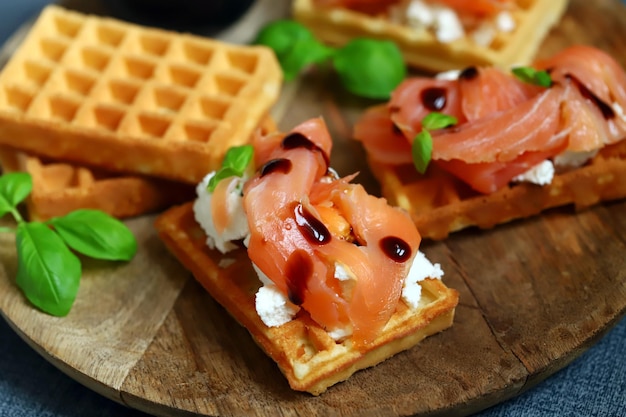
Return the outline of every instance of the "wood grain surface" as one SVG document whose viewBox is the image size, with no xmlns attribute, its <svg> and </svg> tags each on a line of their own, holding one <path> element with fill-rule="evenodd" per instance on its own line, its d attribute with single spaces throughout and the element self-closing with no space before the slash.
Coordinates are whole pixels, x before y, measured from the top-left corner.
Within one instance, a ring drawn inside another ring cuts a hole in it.
<svg viewBox="0 0 626 417">
<path fill-rule="evenodd" d="M 0 234 L 0 311 L 15 330 L 36 350 L 70 376 L 107 397 L 158 416 L 256 416 L 467 415 L 521 393 L 571 362 L 600 338 L 626 313 L 626 201 L 608 203 L 576 214 L 571 208 L 551 210 L 540 217 L 518 221 L 488 231 L 468 230 L 455 234 L 444 242 L 424 242 L 423 249 L 431 260 L 442 263 L 445 283 L 461 293 L 453 327 L 371 369 L 362 371 L 318 397 L 291 391 L 274 363 L 253 343 L 247 332 L 213 301 L 167 251 L 154 233 L 152 215 L 127 221 L 139 241 L 140 251 L 128 265 L 86 261 L 77 301 L 67 318 L 55 318 L 36 311 L 25 299 L 14 284 L 17 265 L 13 236 Z M 300 80 L 285 86 L 283 97 L 274 111 L 283 130 L 313 116 L 324 116 L 336 141 L 332 164 L 341 174 L 362 171 L 358 178 L 374 193 L 378 189 L 365 165 L 361 146 L 349 140 L 351 125 L 370 102 L 346 95 L 332 72 L 322 70 L 305 73 Z M 545 41 L 539 55 L 547 56 L 572 43 L 593 44 L 609 52 L 626 67 L 626 9 L 616 0 L 572 0 L 564 19 Z"/>
</svg>

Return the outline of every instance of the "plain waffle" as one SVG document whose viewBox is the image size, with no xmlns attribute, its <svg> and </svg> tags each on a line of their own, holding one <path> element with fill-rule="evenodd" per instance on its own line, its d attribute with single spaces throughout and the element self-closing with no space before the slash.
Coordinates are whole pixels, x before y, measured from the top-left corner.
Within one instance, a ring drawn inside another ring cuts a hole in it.
<svg viewBox="0 0 626 417">
<path fill-rule="evenodd" d="M 208 172 L 218 168 L 227 148 L 246 142 L 280 94 L 282 72 L 272 51 L 265 47 L 236 45 L 197 36 L 144 27 L 112 19 L 83 14 L 51 5 L 43 10 L 27 36 L 0 74 L 0 143 L 37 155 L 103 168 L 111 171 L 163 177 L 195 184 Z"/>
<path fill-rule="evenodd" d="M 434 166 L 428 170 L 426 176 L 418 174 L 412 165 L 393 166 L 376 163 L 370 160 L 370 168 L 381 185 L 381 192 L 390 204 L 398 206 L 408 211 L 423 237 L 433 239 L 445 239 L 449 233 L 473 226 L 487 228 L 516 219 L 529 217 L 550 208 L 573 204 L 578 211 L 602 201 L 608 201 L 626 197 L 626 141 L 622 141 L 615 144 L 604 147 L 587 165 L 555 176 L 550 184 L 542 186 L 528 183 L 510 185 L 488 195 L 478 194 L 458 180 Z"/>
<path fill-rule="evenodd" d="M 455 308 L 458 302 L 458 292 L 448 288 L 439 279 L 427 279 L 422 282 L 422 299 L 417 310 L 411 310 L 400 301 L 395 313 L 380 335 L 368 347 L 356 350 L 350 338 L 337 343 L 302 310 L 293 320 L 279 327 L 268 327 L 261 321 L 255 309 L 255 296 L 260 284 L 244 249 L 223 255 L 207 248 L 205 234 L 195 221 L 191 202 L 168 210 L 157 218 L 155 225 L 160 237 L 169 249 L 213 297 L 218 302 L 242 325 L 247 329 L 256 343 L 276 362 L 288 381 L 292 389 L 318 395 L 334 384 L 347 379 L 356 371 L 376 364 L 399 352 L 412 347 L 428 336 L 448 328 L 452 323 Z"/>
<path fill-rule="evenodd" d="M 319 39 L 335 45 L 342 45 L 357 37 L 379 38 L 394 41 L 403 53 L 406 61 L 410 66 L 434 72 L 465 68 L 470 65 L 487 66 L 495 65 L 504 67 L 529 62 L 535 54 L 539 46 L 553 25 L 559 21 L 567 6 L 567 0 L 516 0 L 512 16 L 516 26 L 512 32 L 498 32 L 488 46 L 479 45 L 468 36 L 449 43 L 441 43 L 429 29 L 414 29 L 408 26 L 393 22 L 385 16 L 373 16 L 342 8 L 332 8 L 315 5 L 315 0 L 294 0 L 292 11 L 295 19 L 310 28 Z"/>
</svg>

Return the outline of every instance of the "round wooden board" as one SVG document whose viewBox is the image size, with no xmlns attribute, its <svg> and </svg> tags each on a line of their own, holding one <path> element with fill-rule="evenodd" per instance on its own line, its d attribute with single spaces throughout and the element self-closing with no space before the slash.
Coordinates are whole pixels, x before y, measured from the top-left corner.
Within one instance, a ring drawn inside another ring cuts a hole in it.
<svg viewBox="0 0 626 417">
<path fill-rule="evenodd" d="M 68 317 L 56 318 L 40 313 L 27 303 L 14 284 L 17 266 L 13 237 L 0 234 L 0 311 L 12 326 L 34 349 L 76 380 L 110 398 L 155 415 L 255 416 L 327 416 L 444 414 L 464 416 L 519 394 L 574 360 L 608 330 L 626 313 L 626 201 L 604 204 L 576 214 L 571 208 L 552 210 L 539 217 L 507 224 L 489 231 L 468 230 L 454 235 L 444 242 L 424 242 L 423 249 L 431 260 L 442 263 L 446 284 L 459 290 L 461 296 L 453 327 L 371 369 L 362 371 L 318 397 L 292 391 L 273 362 L 262 353 L 243 328 L 213 301 L 166 250 L 153 230 L 153 215 L 127 221 L 139 241 L 140 251 L 130 264 L 86 262 L 77 301 Z M 299 82 L 288 84 L 276 111 L 283 130 L 311 116 L 324 116 L 336 141 L 333 164 L 343 175 L 360 169 L 359 179 L 375 193 L 377 189 L 364 164 L 363 153 L 358 144 L 349 140 L 350 126 L 369 103 L 346 95 L 331 72 L 306 73 Z M 626 67 L 626 9 L 616 0 L 573 0 L 566 15 L 544 43 L 540 55 L 547 56 L 572 43 L 590 43 L 610 52 Z"/>
</svg>

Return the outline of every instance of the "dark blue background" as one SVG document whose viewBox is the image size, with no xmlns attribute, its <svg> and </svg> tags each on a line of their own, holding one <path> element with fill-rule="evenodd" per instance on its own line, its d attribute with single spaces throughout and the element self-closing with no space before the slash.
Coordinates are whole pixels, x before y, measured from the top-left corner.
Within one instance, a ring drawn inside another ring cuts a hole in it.
<svg viewBox="0 0 626 417">
<path fill-rule="evenodd" d="M 534 417 L 538 416 L 599 417 L 626 417 L 626 319 L 624 319 L 592 348 L 567 367 L 526 393 L 477 415 L 481 417 Z M 65 375 L 42 358 L 16 335 L 4 320 L 0 319 L 0 417 L 106 417 L 121 416 L 138 417 L 146 414 L 129 409 L 98 395 Z M 50 2 L 43 0 L 0 0 L 0 43 L 4 42 L 21 24 L 36 14 L 42 6 Z"/>
</svg>

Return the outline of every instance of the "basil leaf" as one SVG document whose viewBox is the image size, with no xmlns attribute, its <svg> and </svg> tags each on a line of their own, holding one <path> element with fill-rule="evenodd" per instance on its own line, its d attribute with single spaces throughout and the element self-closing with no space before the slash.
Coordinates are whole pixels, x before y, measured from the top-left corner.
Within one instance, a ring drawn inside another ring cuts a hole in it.
<svg viewBox="0 0 626 417">
<path fill-rule="evenodd" d="M 449 115 L 441 113 L 435 112 L 431 112 L 423 118 L 421 123 L 424 129 L 431 130 L 435 130 L 445 128 L 451 126 L 456 125 L 458 121 L 456 117 Z"/>
<path fill-rule="evenodd" d="M 229 148 L 226 153 L 224 159 L 222 163 L 222 168 L 232 168 L 236 172 L 243 174 L 245 170 L 252 160 L 254 155 L 254 149 L 252 145 L 243 145 Z"/>
<path fill-rule="evenodd" d="M 535 73 L 535 84 L 536 84 L 543 87 L 550 87 L 552 84 L 552 80 L 550 75 L 547 71 L 543 70 Z"/>
<path fill-rule="evenodd" d="M 254 149 L 252 145 L 243 145 L 229 148 L 222 163 L 222 168 L 216 172 L 214 176 L 209 181 L 207 185 L 207 190 L 212 193 L 220 180 L 234 176 L 242 177 L 250 163 L 253 161 L 254 153 Z"/>
<path fill-rule="evenodd" d="M 286 81 L 292 80 L 305 68 L 309 65 L 322 63 L 334 55 L 334 49 L 325 46 L 315 39 L 304 39 L 296 42 L 290 52 L 284 56 L 280 62 L 284 73 L 284 77 Z"/>
<path fill-rule="evenodd" d="M 432 136 L 428 131 L 424 130 L 415 136 L 412 145 L 412 156 L 415 167 L 419 173 L 424 174 L 430 162 L 432 154 Z"/>
<path fill-rule="evenodd" d="M 548 88 L 552 85 L 552 81 L 550 76 L 548 72 L 544 70 L 538 71 L 536 69 L 529 67 L 516 67 L 511 70 L 514 75 L 519 79 L 524 82 Z"/>
<path fill-rule="evenodd" d="M 64 216 L 51 219 L 49 223 L 54 226 L 55 230 L 67 245 L 78 252 L 96 259 L 130 261 L 137 251 L 137 242 L 131 231 L 119 220 L 99 210 L 81 209 L 72 212 Z"/>
<path fill-rule="evenodd" d="M 333 54 L 334 50 L 325 46 L 316 39 L 310 30 L 298 22 L 291 20 L 283 19 L 272 22 L 261 29 L 254 42 L 254 44 L 267 46 L 274 51 L 284 73 L 284 78 L 288 81 L 293 79 L 299 74 L 302 69 L 308 65 L 321 62 L 329 58 Z"/>
<path fill-rule="evenodd" d="M 338 50 L 333 58 L 333 65 L 346 89 L 354 94 L 373 99 L 388 99 L 391 93 L 406 76 L 407 70 L 403 57 L 398 47 L 392 41 L 377 40 L 357 37 Z"/>
<path fill-rule="evenodd" d="M 74 302 L 78 291 L 81 274 L 81 265 L 79 260 L 67 247 L 56 233 L 40 222 L 18 223 L 16 234 L 16 243 L 18 258 L 18 267 L 16 281 L 18 286 L 30 302 L 48 314 L 59 316 L 64 316 L 68 314 Z"/>
<path fill-rule="evenodd" d="M 228 167 L 220 169 L 213 177 L 211 177 L 207 185 L 207 189 L 210 193 L 214 191 L 217 185 L 221 180 L 234 176 L 239 176 L 237 172 L 233 169 Z"/>
<path fill-rule="evenodd" d="M 32 190 L 32 179 L 29 173 L 17 172 L 15 173 L 10 173 L 0 176 L 0 217 L 4 216 L 5 214 L 14 210 L 16 206 L 20 203 L 29 195 Z"/>
</svg>

